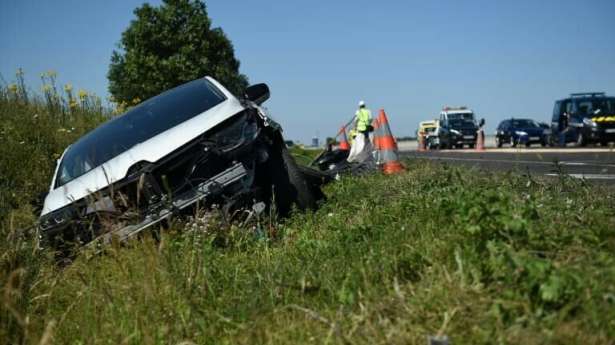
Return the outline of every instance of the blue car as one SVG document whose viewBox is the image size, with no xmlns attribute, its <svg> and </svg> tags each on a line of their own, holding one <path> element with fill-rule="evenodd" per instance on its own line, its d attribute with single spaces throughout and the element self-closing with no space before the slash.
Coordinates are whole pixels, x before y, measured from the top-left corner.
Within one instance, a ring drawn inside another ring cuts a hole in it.
<svg viewBox="0 0 615 345">
<path fill-rule="evenodd" d="M 533 120 L 529 119 L 521 119 L 514 118 L 502 121 L 497 128 L 496 133 L 496 143 L 497 147 L 501 147 L 506 143 L 510 144 L 511 147 L 515 147 L 518 145 L 524 145 L 528 148 L 532 144 L 541 144 L 542 146 L 546 146 L 548 142 L 548 134 L 543 127 Z"/>
</svg>

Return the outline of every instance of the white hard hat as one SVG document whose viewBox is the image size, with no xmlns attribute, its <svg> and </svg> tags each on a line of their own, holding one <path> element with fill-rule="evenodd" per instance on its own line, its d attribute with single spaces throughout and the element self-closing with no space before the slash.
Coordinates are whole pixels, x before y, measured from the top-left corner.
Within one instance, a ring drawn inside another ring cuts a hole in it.
<svg viewBox="0 0 615 345">
<path fill-rule="evenodd" d="M 359 107 L 364 106 L 365 106 L 365 103 L 362 99 L 359 103 Z"/>
</svg>

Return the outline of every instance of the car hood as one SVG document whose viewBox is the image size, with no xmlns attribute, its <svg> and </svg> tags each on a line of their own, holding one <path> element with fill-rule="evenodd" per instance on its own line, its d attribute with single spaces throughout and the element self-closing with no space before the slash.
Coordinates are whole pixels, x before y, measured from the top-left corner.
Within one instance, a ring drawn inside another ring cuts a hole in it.
<svg viewBox="0 0 615 345">
<path fill-rule="evenodd" d="M 542 128 L 537 128 L 531 127 L 533 128 L 517 128 L 513 131 L 522 131 L 528 133 L 528 135 L 532 136 L 541 135 L 544 133 L 544 129 Z"/>
<path fill-rule="evenodd" d="M 454 125 L 449 128 L 459 131 L 472 130 L 476 130 L 477 128 L 477 126 L 469 125 Z"/>
<path fill-rule="evenodd" d="M 42 216 L 70 204 L 102 189 L 124 178 L 131 166 L 138 162 L 155 162 L 174 151 L 225 120 L 244 110 L 240 102 L 215 80 L 209 79 L 227 96 L 226 100 L 210 109 L 135 146 L 79 177 L 57 188 L 50 191 L 45 200 L 41 214 Z"/>
</svg>

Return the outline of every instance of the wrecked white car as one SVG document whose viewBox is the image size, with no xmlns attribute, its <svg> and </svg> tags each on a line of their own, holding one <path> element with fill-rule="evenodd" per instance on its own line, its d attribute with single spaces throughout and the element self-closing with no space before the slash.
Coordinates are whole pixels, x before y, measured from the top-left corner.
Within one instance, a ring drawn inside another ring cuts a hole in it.
<svg viewBox="0 0 615 345">
<path fill-rule="evenodd" d="M 114 236 L 123 240 L 175 214 L 187 211 L 197 205 L 206 207 L 215 203 L 226 210 L 251 209 L 255 204 L 271 206 L 283 216 L 288 214 L 294 204 L 300 209 L 314 208 L 318 200 L 323 197 L 318 180 L 303 173 L 285 147 L 281 127 L 271 119 L 260 105 L 269 98 L 269 88 L 264 84 L 251 85 L 240 100 L 209 76 L 179 86 L 143 102 L 122 115 L 112 119 L 93 130 L 68 147 L 59 160 L 39 219 L 39 229 L 43 242 L 53 247 L 63 243 L 85 244 L 95 240 L 109 240 Z M 111 222 L 115 227 L 104 226 Z"/>
</svg>

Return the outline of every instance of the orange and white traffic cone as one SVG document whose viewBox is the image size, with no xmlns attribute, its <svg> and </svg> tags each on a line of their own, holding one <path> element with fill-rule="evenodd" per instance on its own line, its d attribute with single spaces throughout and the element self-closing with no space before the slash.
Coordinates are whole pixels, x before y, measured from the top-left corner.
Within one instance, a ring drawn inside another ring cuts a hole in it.
<svg viewBox="0 0 615 345">
<path fill-rule="evenodd" d="M 485 151 L 484 138 L 484 131 L 481 129 L 479 129 L 477 133 L 476 150 L 477 151 Z"/>
<path fill-rule="evenodd" d="M 345 127 L 341 127 L 340 131 L 337 135 L 341 137 L 339 145 L 339 150 L 343 150 L 345 151 L 350 150 L 350 145 L 349 145 L 345 130 Z"/>
<path fill-rule="evenodd" d="M 421 152 L 426 151 L 426 146 L 424 133 L 423 132 L 419 132 L 418 139 L 418 151 Z"/>
<path fill-rule="evenodd" d="M 397 144 L 391 132 L 387 117 L 383 109 L 381 109 L 378 118 L 378 123 L 380 132 L 380 136 L 378 140 L 378 149 L 383 171 L 386 174 L 392 174 L 405 171 L 405 167 L 400 163 L 398 156 L 398 149 Z"/>
</svg>

